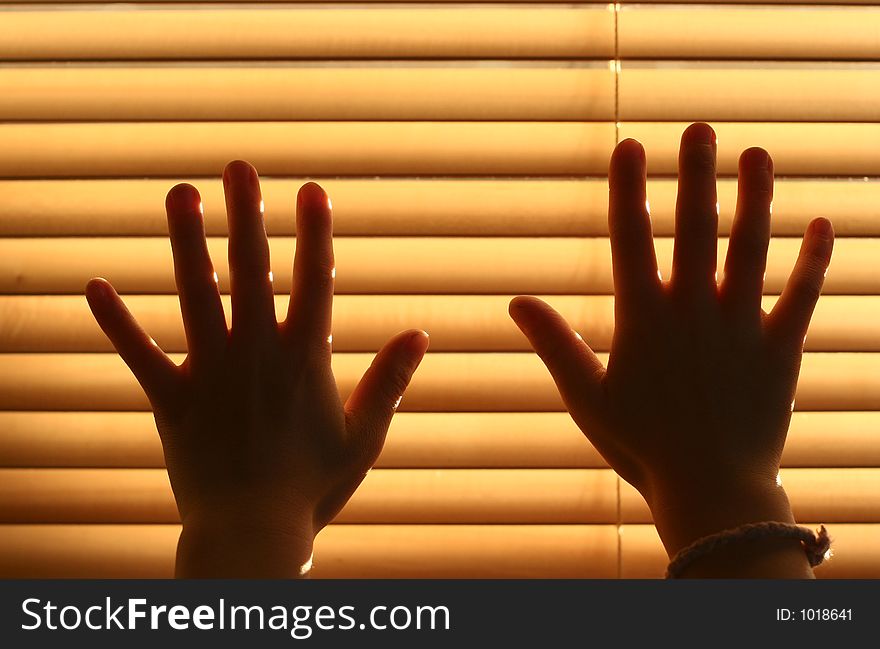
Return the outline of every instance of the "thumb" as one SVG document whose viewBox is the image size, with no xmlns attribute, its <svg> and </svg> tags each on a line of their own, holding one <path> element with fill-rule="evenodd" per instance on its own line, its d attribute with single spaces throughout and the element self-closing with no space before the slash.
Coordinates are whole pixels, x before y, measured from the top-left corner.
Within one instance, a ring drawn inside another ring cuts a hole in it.
<svg viewBox="0 0 880 649">
<path fill-rule="evenodd" d="M 395 336 L 382 347 L 347 400 L 345 407 L 348 434 L 355 456 L 365 461 L 364 471 L 372 466 L 381 451 L 390 422 L 413 375 L 428 348 L 429 340 L 428 334 L 421 330 L 408 330 Z"/>
<path fill-rule="evenodd" d="M 593 351 L 554 308 L 538 298 L 530 296 L 519 296 L 510 301 L 509 315 L 528 339 L 534 350 L 548 368 L 568 410 L 576 419 L 579 414 L 587 417 L 599 407 L 602 391 L 601 381 L 606 369 Z"/>
</svg>

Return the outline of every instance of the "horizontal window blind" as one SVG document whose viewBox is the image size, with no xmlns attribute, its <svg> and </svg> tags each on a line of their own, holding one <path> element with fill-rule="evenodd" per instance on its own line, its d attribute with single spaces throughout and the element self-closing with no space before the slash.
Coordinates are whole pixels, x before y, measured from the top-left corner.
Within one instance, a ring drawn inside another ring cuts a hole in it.
<svg viewBox="0 0 880 649">
<path fill-rule="evenodd" d="M 880 279 L 874 269 L 880 250 L 880 5 L 871 2 L 683 3 L 600 4 L 431 2 L 86 4 L 71 2 L 0 4 L 0 450 L 0 577 L 170 577 L 179 527 L 155 426 L 141 390 L 93 321 L 81 292 L 88 277 L 109 278 L 156 341 L 179 362 L 186 350 L 175 290 L 163 203 L 168 188 L 189 181 L 202 193 L 209 246 L 224 293 L 229 291 L 221 169 L 230 159 L 245 158 L 261 173 L 279 314 L 285 310 L 294 250 L 294 192 L 307 177 L 322 183 L 333 199 L 337 270 L 333 369 L 345 397 L 388 335 L 418 326 L 431 332 L 432 347 L 402 402 L 379 462 L 336 521 L 316 539 L 315 577 L 660 577 L 666 557 L 641 496 L 614 474 L 571 421 L 546 370 L 507 316 L 507 301 L 519 292 L 543 295 L 606 358 L 614 324 L 607 222 L 607 163 L 616 141 L 636 137 L 647 148 L 651 210 L 661 271 L 669 274 L 680 132 L 692 121 L 709 121 L 718 134 L 720 254 L 724 254 L 735 204 L 737 159 L 742 149 L 761 145 L 773 155 L 777 177 L 764 307 L 774 304 L 794 261 L 804 227 L 816 215 L 832 218 L 839 240 L 809 335 L 781 477 L 800 523 L 829 525 L 836 554 L 816 574 L 836 578 L 880 578 Z"/>
</svg>

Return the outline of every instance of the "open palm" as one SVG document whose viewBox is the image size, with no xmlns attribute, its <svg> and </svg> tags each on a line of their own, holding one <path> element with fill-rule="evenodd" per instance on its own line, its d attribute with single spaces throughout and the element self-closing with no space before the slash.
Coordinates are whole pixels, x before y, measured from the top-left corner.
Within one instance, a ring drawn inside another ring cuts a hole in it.
<svg viewBox="0 0 880 649">
<path fill-rule="evenodd" d="M 615 293 L 615 328 L 607 369 L 557 312 L 535 297 L 517 297 L 511 303 L 509 312 L 547 365 L 574 420 L 615 470 L 645 496 L 670 555 L 700 536 L 752 521 L 791 519 L 787 497 L 777 482 L 780 459 L 791 415 L 805 336 L 831 255 L 834 233 L 827 219 L 815 219 L 809 226 L 795 267 L 771 314 L 762 311 L 761 302 L 769 238 L 773 180 L 772 161 L 764 149 L 749 148 L 740 156 L 739 192 L 722 281 L 716 278 L 718 213 L 715 180 L 716 143 L 713 130 L 705 123 L 692 124 L 684 133 L 681 142 L 672 275 L 667 281 L 659 276 L 646 200 L 646 159 L 642 145 L 631 138 L 618 144 L 611 159 L 609 222 Z"/>
<path fill-rule="evenodd" d="M 232 328 L 227 327 L 215 274 L 207 248 L 199 193 L 189 184 L 178 184 L 167 194 L 166 206 L 175 272 L 189 353 L 181 366 L 175 365 L 138 325 L 108 282 L 93 278 L 85 291 L 96 319 L 144 389 L 153 408 L 171 482 L 183 525 L 176 570 L 180 576 L 221 576 L 297 575 L 310 558 L 313 536 L 339 512 L 378 457 L 396 405 L 427 348 L 427 335 L 419 330 L 404 331 L 385 345 L 343 406 L 331 368 L 331 314 L 335 272 L 330 202 L 318 184 L 306 183 L 298 193 L 293 289 L 285 322 L 277 323 L 259 181 L 254 167 L 242 160 L 227 164 L 224 179 L 229 232 L 229 261 L 232 307 Z"/>
</svg>

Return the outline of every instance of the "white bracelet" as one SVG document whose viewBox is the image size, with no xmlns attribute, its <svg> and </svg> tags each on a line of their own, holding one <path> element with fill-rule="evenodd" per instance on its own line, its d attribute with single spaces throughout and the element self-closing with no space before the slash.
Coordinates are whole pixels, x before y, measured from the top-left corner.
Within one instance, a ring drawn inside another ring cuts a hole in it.
<svg viewBox="0 0 880 649">
<path fill-rule="evenodd" d="M 666 579 L 679 578 L 684 569 L 695 560 L 731 543 L 769 537 L 776 537 L 797 539 L 801 542 L 811 567 L 816 567 L 829 557 L 831 540 L 823 524 L 816 533 L 809 529 L 792 523 L 769 521 L 766 522 L 750 523 L 700 538 L 678 552 L 667 566 Z"/>
<path fill-rule="evenodd" d="M 299 576 L 304 576 L 310 572 L 313 566 L 313 551 L 312 553 L 306 562 L 300 566 L 299 571 Z"/>
</svg>

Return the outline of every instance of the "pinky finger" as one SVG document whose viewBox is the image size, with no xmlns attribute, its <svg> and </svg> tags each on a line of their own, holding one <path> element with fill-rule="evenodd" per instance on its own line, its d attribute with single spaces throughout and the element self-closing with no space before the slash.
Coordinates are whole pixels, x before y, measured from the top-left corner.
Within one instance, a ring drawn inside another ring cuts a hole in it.
<svg viewBox="0 0 880 649">
<path fill-rule="evenodd" d="M 778 345 L 788 349 L 792 346 L 802 349 L 812 315 L 821 292 L 826 272 L 831 259 L 834 237 L 833 227 L 829 219 L 819 218 L 811 222 L 802 243 L 799 254 L 792 273 L 781 295 L 769 316 L 768 326 Z"/>
<path fill-rule="evenodd" d="M 91 310 L 97 322 L 123 360 L 131 370 L 152 403 L 173 389 L 173 383 L 177 375 L 177 367 L 171 360 L 142 329 L 109 282 L 100 278 L 93 278 L 86 286 L 86 297 Z"/>
</svg>

